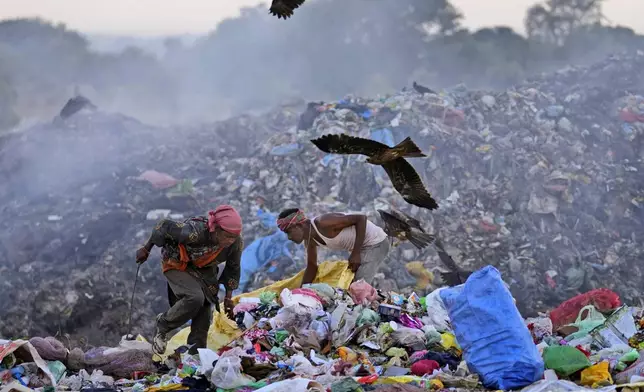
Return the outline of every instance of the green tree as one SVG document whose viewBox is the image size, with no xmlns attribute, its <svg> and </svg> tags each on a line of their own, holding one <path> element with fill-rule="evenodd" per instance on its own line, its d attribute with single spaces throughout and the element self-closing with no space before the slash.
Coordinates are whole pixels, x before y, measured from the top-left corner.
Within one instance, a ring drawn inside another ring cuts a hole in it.
<svg viewBox="0 0 644 392">
<path fill-rule="evenodd" d="M 531 39 L 558 46 L 563 46 L 567 38 L 579 28 L 585 26 L 600 24 L 604 18 L 602 11 L 603 0 L 547 0 L 543 3 L 537 4 L 530 8 L 526 14 L 525 23 L 526 30 L 528 35 Z"/>
</svg>

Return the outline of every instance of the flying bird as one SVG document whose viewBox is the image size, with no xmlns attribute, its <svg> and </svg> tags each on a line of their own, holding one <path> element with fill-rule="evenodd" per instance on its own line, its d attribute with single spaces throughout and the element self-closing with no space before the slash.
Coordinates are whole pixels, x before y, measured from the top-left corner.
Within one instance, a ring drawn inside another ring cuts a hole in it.
<svg viewBox="0 0 644 392">
<path fill-rule="evenodd" d="M 426 189 L 419 175 L 405 157 L 426 157 L 409 136 L 393 148 L 377 141 L 341 134 L 329 134 L 310 141 L 321 150 L 327 153 L 340 154 L 359 154 L 368 156 L 367 163 L 382 166 L 391 180 L 394 187 L 408 203 L 431 210 L 438 208 L 438 204 Z"/>
<path fill-rule="evenodd" d="M 423 249 L 434 241 L 434 237 L 431 235 L 426 233 L 418 220 L 409 216 L 402 212 L 393 209 L 389 212 L 378 209 L 378 211 L 385 224 L 384 230 L 388 236 L 403 240 L 408 240 L 419 249 Z"/>
<path fill-rule="evenodd" d="M 416 83 L 414 80 L 413 85 L 414 90 L 421 94 L 429 93 L 433 94 L 437 94 L 436 92 L 429 88 Z"/>
<path fill-rule="evenodd" d="M 59 116 L 64 120 L 69 118 L 84 108 L 96 109 L 96 107 L 90 100 L 85 97 L 81 95 L 76 95 L 76 96 L 68 100 L 64 107 L 60 110 Z"/>
<path fill-rule="evenodd" d="M 286 19 L 290 18 L 293 14 L 294 10 L 301 6 L 306 0 L 273 0 L 269 11 L 272 15 L 276 16 L 280 19 Z"/>
</svg>

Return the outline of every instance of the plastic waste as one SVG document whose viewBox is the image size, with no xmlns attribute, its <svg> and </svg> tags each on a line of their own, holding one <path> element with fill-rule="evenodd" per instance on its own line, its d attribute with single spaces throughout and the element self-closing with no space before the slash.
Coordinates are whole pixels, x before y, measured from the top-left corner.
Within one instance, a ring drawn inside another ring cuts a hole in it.
<svg viewBox="0 0 644 392">
<path fill-rule="evenodd" d="M 219 358 L 218 354 L 212 350 L 208 349 L 199 348 L 197 351 L 199 356 L 200 364 L 199 368 L 197 370 L 198 374 L 205 374 L 203 375 L 211 374 L 214 368 L 214 364 Z"/>
<path fill-rule="evenodd" d="M 309 288 L 315 291 L 318 295 L 325 303 L 329 304 L 333 302 L 335 298 L 335 291 L 330 285 L 323 283 L 315 283 L 311 284 L 307 284 L 303 285 L 303 288 Z"/>
<path fill-rule="evenodd" d="M 357 306 L 352 310 L 348 310 L 345 303 L 343 303 L 334 310 L 331 316 L 332 339 L 333 345 L 337 347 L 344 346 L 354 334 L 357 321 L 360 315 L 362 310 L 361 306 Z"/>
<path fill-rule="evenodd" d="M 583 294 L 578 295 L 564 302 L 548 314 L 551 319 L 555 330 L 564 325 L 574 322 L 579 314 L 579 311 L 585 306 L 592 304 L 599 311 L 603 313 L 613 310 L 621 306 L 621 302 L 619 296 L 610 290 L 601 288 L 593 290 Z"/>
<path fill-rule="evenodd" d="M 145 170 L 138 178 L 139 180 L 148 181 L 154 188 L 161 189 L 165 189 L 170 188 L 178 184 L 180 181 L 172 176 L 166 173 L 162 173 L 154 170 Z"/>
<path fill-rule="evenodd" d="M 568 325 L 578 328 L 578 331 L 573 333 L 566 337 L 568 341 L 584 337 L 590 333 L 595 328 L 603 324 L 606 319 L 593 305 L 587 305 L 581 309 L 575 322 Z"/>
<path fill-rule="evenodd" d="M 357 326 L 361 327 L 362 326 L 366 324 L 371 325 L 376 325 L 380 322 L 380 318 L 379 314 L 375 311 L 369 308 L 365 308 L 361 313 L 357 321 Z"/>
<path fill-rule="evenodd" d="M 443 332 L 451 330 L 449 314 L 441 297 L 441 293 L 444 288 L 442 288 L 434 291 L 425 297 L 425 302 L 429 319 L 427 324 L 431 323 L 439 332 Z"/>
<path fill-rule="evenodd" d="M 424 348 L 426 342 L 425 339 L 425 333 L 421 330 L 413 328 L 404 327 L 400 327 L 392 333 L 394 341 L 403 346 L 407 347 L 411 347 L 415 348 L 420 347 L 420 349 Z"/>
<path fill-rule="evenodd" d="M 274 301 L 277 297 L 277 293 L 270 291 L 265 291 L 259 294 L 260 303 L 264 305 L 267 305 Z"/>
<path fill-rule="evenodd" d="M 560 377 L 566 377 L 578 371 L 591 366 L 591 363 L 584 353 L 574 347 L 566 346 L 552 346 L 545 349 L 543 355 L 544 361 L 546 368 L 554 370 Z"/>
<path fill-rule="evenodd" d="M 598 389 L 585 388 L 578 385 L 570 381 L 564 380 L 543 380 L 521 390 L 521 392 L 610 392 L 615 390 L 615 387 L 610 387 Z"/>
<path fill-rule="evenodd" d="M 422 329 L 425 334 L 426 342 L 427 345 L 430 345 L 434 343 L 439 343 L 443 340 L 441 335 L 436 329 L 433 325 L 425 325 Z"/>
<path fill-rule="evenodd" d="M 614 380 L 617 384 L 625 384 L 631 382 L 632 377 L 639 377 L 644 376 L 644 361 L 640 361 L 633 364 L 629 367 L 615 375 Z"/>
<path fill-rule="evenodd" d="M 356 304 L 361 304 L 368 305 L 372 302 L 378 298 L 377 291 L 369 284 L 363 280 L 358 280 L 360 281 L 355 282 L 350 285 L 349 290 L 351 296 L 353 300 Z"/>
<path fill-rule="evenodd" d="M 284 363 L 291 367 L 293 372 L 297 375 L 301 376 L 312 377 L 316 376 L 319 372 L 317 368 L 313 365 L 311 363 L 307 358 L 300 354 L 297 354 L 293 356 L 288 360 Z"/>
<path fill-rule="evenodd" d="M 525 322 L 532 334 L 537 340 L 541 340 L 547 336 L 551 336 L 553 332 L 553 328 L 552 321 L 547 317 L 539 317 L 537 318 L 529 318 L 525 320 Z"/>
<path fill-rule="evenodd" d="M 295 378 L 297 379 L 292 379 L 280 381 L 270 384 L 259 389 L 255 390 L 255 392 L 293 392 L 297 391 L 320 392 L 324 391 L 323 387 L 315 381 L 310 380 L 302 378 Z"/>
<path fill-rule="evenodd" d="M 445 333 L 441 334 L 441 345 L 444 349 L 448 350 L 453 348 L 455 349 L 459 349 L 460 351 L 460 347 L 458 344 L 454 335 L 455 334 L 449 333 Z"/>
<path fill-rule="evenodd" d="M 280 300 L 284 307 L 292 307 L 297 305 L 312 309 L 315 311 L 322 310 L 323 306 L 319 299 L 315 298 L 310 295 L 293 293 L 290 289 L 285 288 L 280 295 Z"/>
<path fill-rule="evenodd" d="M 278 230 L 272 234 L 262 237 L 256 239 L 252 242 L 243 250 L 241 264 L 240 282 L 238 287 L 242 288 L 246 287 L 252 276 L 252 275 L 272 261 L 283 257 L 292 260 L 293 256 L 289 248 L 289 241 L 287 235 L 283 232 Z"/>
<path fill-rule="evenodd" d="M 229 356 L 221 357 L 217 362 L 211 374 L 211 381 L 216 387 L 224 389 L 231 389 L 245 386 L 256 381 L 251 377 L 246 375 L 241 372 L 241 359 L 237 356 L 231 355 Z"/>
<path fill-rule="evenodd" d="M 307 288 L 297 288 L 292 290 L 292 294 L 297 294 L 306 295 L 310 296 L 315 299 L 321 303 L 323 302 L 322 300 L 314 290 Z"/>
<path fill-rule="evenodd" d="M 448 310 L 457 341 L 463 350 L 463 357 L 471 370 L 479 375 L 485 387 L 505 390 L 522 388 L 542 378 L 544 367 L 543 362 L 528 330 L 514 303 L 511 295 L 501 278 L 498 269 L 488 266 L 471 274 L 464 285 L 440 291 L 441 297 Z"/>
<path fill-rule="evenodd" d="M 601 362 L 583 370 L 581 374 L 581 384 L 585 386 L 589 386 L 595 388 L 608 385 L 613 383 L 609 368 L 609 362 Z"/>
</svg>

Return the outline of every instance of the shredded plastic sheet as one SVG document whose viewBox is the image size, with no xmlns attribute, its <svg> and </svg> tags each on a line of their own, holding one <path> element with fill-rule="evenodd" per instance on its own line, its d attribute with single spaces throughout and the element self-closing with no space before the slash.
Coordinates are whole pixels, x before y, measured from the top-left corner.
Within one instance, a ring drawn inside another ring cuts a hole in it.
<svg viewBox="0 0 644 392">
<path fill-rule="evenodd" d="M 0 339 L 0 362 L 7 356 L 13 354 L 27 361 L 35 362 L 37 365 L 50 380 L 52 386 L 56 387 L 56 380 L 48 367 L 46 362 L 42 359 L 38 352 L 29 341 L 23 340 L 17 340 L 9 341 Z"/>
<path fill-rule="evenodd" d="M 314 283 L 325 283 L 333 287 L 337 287 L 346 290 L 352 282 L 354 275 L 349 269 L 347 261 L 325 261 L 318 266 L 318 272 Z M 216 351 L 241 335 L 242 331 L 238 329 L 236 323 L 228 318 L 225 314 L 215 311 L 213 321 L 208 336 L 208 348 Z M 273 292 L 279 295 L 284 288 L 293 289 L 300 287 L 304 271 L 301 271 L 291 278 L 276 282 L 269 286 L 233 297 L 233 301 L 236 305 L 243 298 L 258 298 L 262 292 Z M 166 351 L 161 358 L 165 359 L 179 347 L 186 344 L 190 328 L 184 328 L 169 340 Z"/>
</svg>

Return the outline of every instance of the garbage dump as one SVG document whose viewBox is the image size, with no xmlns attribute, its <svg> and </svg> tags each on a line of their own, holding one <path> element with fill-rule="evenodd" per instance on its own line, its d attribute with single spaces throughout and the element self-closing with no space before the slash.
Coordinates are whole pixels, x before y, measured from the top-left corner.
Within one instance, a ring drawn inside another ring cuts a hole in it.
<svg viewBox="0 0 644 392">
<path fill-rule="evenodd" d="M 244 270 L 248 290 L 266 286 L 293 274 L 304 266 L 302 249 L 273 237 L 277 229 L 263 223 L 266 215 L 291 207 L 301 207 L 311 216 L 330 211 L 360 211 L 378 222 L 378 210 L 392 206 L 420 220 L 442 242 L 461 268 L 474 272 L 490 264 L 499 271 L 542 354 L 546 378 L 531 391 L 569 388 L 565 378 L 593 387 L 639 380 L 640 363 L 631 349 L 641 350 L 639 342 L 642 210 L 642 133 L 644 129 L 643 54 L 615 56 L 588 67 L 573 67 L 529 80 L 507 91 L 469 91 L 463 86 L 423 95 L 412 89 L 373 99 L 349 96 L 335 102 L 298 106 L 286 105 L 260 116 L 242 116 L 214 124 L 171 129 L 151 127 L 126 116 L 95 111 L 80 111 L 55 124 L 46 124 L 0 138 L 0 165 L 2 213 L 0 236 L 0 299 L 0 335 L 8 341 L 3 347 L 25 346 L 21 358 L 3 355 L 3 383 L 36 373 L 40 382 L 53 384 L 56 374 L 48 375 L 24 337 L 54 337 L 69 350 L 81 349 L 83 361 L 95 345 L 111 346 L 127 333 L 128 303 L 134 278 L 134 250 L 144 242 L 153 223 L 163 217 L 177 219 L 206 212 L 214 204 L 230 203 L 243 215 L 245 244 L 264 238 L 274 238 L 254 247 L 254 268 Z M 371 286 L 382 293 L 374 303 L 352 305 L 353 297 L 332 288 L 352 319 L 335 325 L 328 321 L 331 345 L 315 341 L 328 319 L 312 319 L 311 314 L 336 312 L 337 308 L 311 303 L 316 313 L 302 313 L 281 303 L 247 312 L 256 322 L 293 311 L 294 320 L 309 327 L 295 346 L 315 368 L 346 357 L 332 376 L 397 377 L 394 382 L 412 381 L 439 389 L 434 372 L 443 374 L 439 380 L 468 378 L 467 387 L 504 385 L 486 381 L 488 366 L 469 368 L 460 365 L 476 342 L 460 334 L 450 308 L 426 315 L 451 333 L 441 351 L 418 312 L 424 302 L 440 303 L 440 261 L 431 246 L 421 250 L 405 242 L 397 246 Z M 431 212 L 408 206 L 393 189 L 385 173 L 358 158 L 320 153 L 308 140 L 330 133 L 346 133 L 395 144 L 409 136 L 430 157 L 411 161 L 441 207 Z M 253 365 L 237 350 L 217 367 L 220 385 L 258 386 L 263 374 L 242 372 L 260 361 L 290 375 L 298 365 L 290 350 L 272 352 L 275 342 L 268 349 L 250 338 L 251 346 L 232 347 L 252 354 Z M 134 302 L 133 330 L 151 336 L 155 314 L 166 309 L 165 286 L 159 268 L 150 263 L 141 268 L 141 292 Z M 373 312 L 396 323 L 378 322 L 377 330 L 397 343 L 384 351 L 385 365 L 364 360 L 364 350 L 376 350 L 355 339 L 369 327 L 357 332 L 345 326 L 376 319 Z M 105 383 L 103 370 L 90 363 L 82 374 L 60 361 L 79 385 Z M 316 376 L 305 372 L 308 389 L 325 385 L 334 390 L 354 390 L 368 380 L 335 380 L 344 384 L 334 386 Z M 138 386 L 180 383 L 168 366 Z M 420 381 L 404 373 L 379 373 L 385 368 L 413 369 L 429 381 Z M 283 297 L 309 300 L 311 292 L 292 293 Z M 175 365 L 191 369 L 184 361 L 180 352 L 174 356 Z M 554 320 L 539 314 L 557 308 Z M 281 326 L 260 329 L 277 334 Z M 310 357 L 311 347 L 322 357 Z"/>
<path fill-rule="evenodd" d="M 57 390 L 150 391 L 196 390 L 239 391 L 286 391 L 290 388 L 300 391 L 433 391 L 449 389 L 467 391 L 482 390 L 565 391 L 614 391 L 618 387 L 644 387 L 644 363 L 640 358 L 644 345 L 644 309 L 615 303 L 601 311 L 590 304 L 577 311 L 576 321 L 553 329 L 552 313 L 522 320 L 498 269 L 488 266 L 473 273 L 463 285 L 439 290 L 424 297 L 414 293 L 408 296 L 376 289 L 364 281 L 351 282 L 353 275 L 345 261 L 328 261 L 321 264 L 317 282 L 299 287 L 302 273 L 264 288 L 235 297 L 234 321 L 218 311 L 209 334 L 208 347 L 191 356 L 185 343 L 188 330 L 182 330 L 173 337 L 165 354 L 153 358 L 151 345 L 140 336 L 134 341 L 122 340 L 118 347 L 93 348 L 84 353 L 80 348 L 69 349 L 60 341 L 52 337 L 0 342 L 0 388 L 25 388 Z"/>
</svg>

